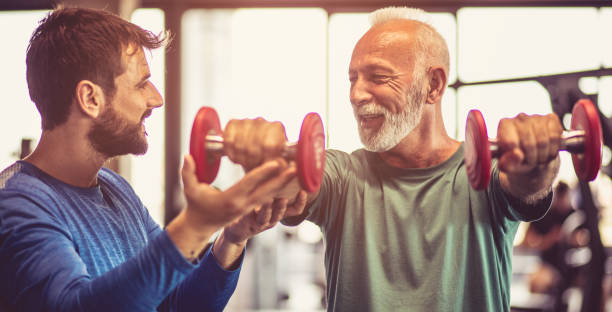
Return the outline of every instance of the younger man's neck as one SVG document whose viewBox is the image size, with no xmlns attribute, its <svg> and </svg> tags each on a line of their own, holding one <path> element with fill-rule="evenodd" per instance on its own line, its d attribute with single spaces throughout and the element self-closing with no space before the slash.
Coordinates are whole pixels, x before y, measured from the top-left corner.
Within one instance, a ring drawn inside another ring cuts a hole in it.
<svg viewBox="0 0 612 312">
<path fill-rule="evenodd" d="M 39 143 L 36 148 L 24 161 L 29 162 L 43 171 L 57 179 L 68 184 L 79 187 L 91 187 L 97 185 L 97 173 L 108 158 L 94 151 L 86 136 L 82 134 L 84 131 L 74 131 L 64 127 L 51 130 L 44 130 Z"/>
</svg>

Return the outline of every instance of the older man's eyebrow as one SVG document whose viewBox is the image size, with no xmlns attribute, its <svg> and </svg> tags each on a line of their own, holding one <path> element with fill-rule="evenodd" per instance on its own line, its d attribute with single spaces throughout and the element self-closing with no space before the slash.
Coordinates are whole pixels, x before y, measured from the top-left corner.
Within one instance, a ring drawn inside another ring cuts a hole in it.
<svg viewBox="0 0 612 312">
<path fill-rule="evenodd" d="M 394 70 L 388 66 L 384 64 L 374 63 L 375 64 L 370 64 L 366 66 L 367 69 L 372 70 L 380 70 L 384 71 L 391 72 Z"/>
</svg>

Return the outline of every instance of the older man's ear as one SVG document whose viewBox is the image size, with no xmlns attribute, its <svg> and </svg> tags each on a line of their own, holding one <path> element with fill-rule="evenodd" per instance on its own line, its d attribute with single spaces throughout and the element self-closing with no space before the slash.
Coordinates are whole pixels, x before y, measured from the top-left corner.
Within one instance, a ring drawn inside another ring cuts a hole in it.
<svg viewBox="0 0 612 312">
<path fill-rule="evenodd" d="M 443 95 L 446 88 L 447 80 L 447 74 L 442 67 L 433 67 L 427 73 L 429 81 L 426 100 L 426 103 L 433 104 L 441 101 Z"/>
</svg>

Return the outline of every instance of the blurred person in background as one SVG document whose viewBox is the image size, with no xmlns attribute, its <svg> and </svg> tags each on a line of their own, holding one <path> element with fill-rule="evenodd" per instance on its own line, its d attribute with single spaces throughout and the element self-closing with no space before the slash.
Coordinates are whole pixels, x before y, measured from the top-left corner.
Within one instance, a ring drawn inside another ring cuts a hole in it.
<svg viewBox="0 0 612 312">
<path fill-rule="evenodd" d="M 554 311 L 566 311 L 568 298 L 564 298 L 564 293 L 568 288 L 582 286 L 583 282 L 581 267 L 587 263 L 590 259 L 580 259 L 578 251 L 587 249 L 590 241 L 590 233 L 585 225 L 585 216 L 583 212 L 572 207 L 572 193 L 570 187 L 561 180 L 554 189 L 551 208 L 545 217 L 529 224 L 521 247 L 531 248 L 537 251 L 542 261 L 528 279 L 528 284 L 530 292 L 548 294 L 554 297 Z"/>
</svg>

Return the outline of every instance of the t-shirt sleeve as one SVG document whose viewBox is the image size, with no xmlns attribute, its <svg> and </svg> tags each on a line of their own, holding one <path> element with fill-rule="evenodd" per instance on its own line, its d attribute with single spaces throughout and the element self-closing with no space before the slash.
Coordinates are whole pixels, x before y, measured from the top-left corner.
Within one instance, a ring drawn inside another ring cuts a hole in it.
<svg viewBox="0 0 612 312">
<path fill-rule="evenodd" d="M 282 223 L 291 226 L 299 224 L 306 219 L 324 228 L 335 220 L 343 206 L 339 204 L 347 192 L 342 192 L 345 187 L 344 179 L 348 178 L 349 172 L 347 169 L 350 164 L 350 156 L 344 152 L 336 150 L 326 150 L 326 164 L 322 181 L 319 193 L 316 199 L 308 205 L 302 215 L 284 219 Z"/>
<path fill-rule="evenodd" d="M 488 197 L 494 208 L 494 213 L 498 222 L 512 221 L 510 222 L 524 221 L 528 222 L 540 219 L 547 213 L 552 201 L 552 191 L 543 199 L 532 205 L 528 205 L 515 198 L 512 197 L 503 190 L 499 178 L 499 170 L 496 165 L 495 165 L 492 171 L 492 178 L 487 193 Z"/>
<path fill-rule="evenodd" d="M 39 201 L 21 194 L 4 191 L 0 196 L 0 291 L 1 305 L 7 305 L 9 310 L 28 311 L 153 311 L 185 277 L 195 270 L 196 266 L 188 262 L 179 252 L 165 232 L 161 232 L 149 241 L 148 245 L 135 256 L 107 272 L 95 278 L 88 273 L 85 263 L 81 259 L 70 234 L 62 223 L 48 208 Z"/>
<path fill-rule="evenodd" d="M 330 227 L 337 220 L 339 215 L 343 214 L 344 205 L 342 204 L 346 199 L 346 185 L 345 180 L 351 178 L 352 172 L 348 169 L 351 165 L 349 154 L 336 150 L 328 150 L 326 156 L 326 164 L 321 190 L 318 197 L 310 205 L 307 219 L 325 229 Z"/>
</svg>

